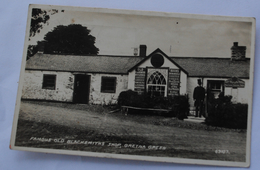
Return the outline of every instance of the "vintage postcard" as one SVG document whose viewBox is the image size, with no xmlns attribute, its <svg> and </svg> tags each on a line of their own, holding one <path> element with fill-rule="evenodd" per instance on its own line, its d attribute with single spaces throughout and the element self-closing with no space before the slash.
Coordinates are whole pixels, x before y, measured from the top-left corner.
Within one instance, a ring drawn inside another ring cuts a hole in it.
<svg viewBox="0 0 260 170">
<path fill-rule="evenodd" d="M 192 164 L 246 167 L 250 166 L 250 149 L 255 39 L 255 19 L 248 17 L 229 17 L 138 11 L 39 5 L 29 5 L 28 19 L 21 72 L 14 119 L 10 148 L 16 150 L 126 159 Z"/>
</svg>

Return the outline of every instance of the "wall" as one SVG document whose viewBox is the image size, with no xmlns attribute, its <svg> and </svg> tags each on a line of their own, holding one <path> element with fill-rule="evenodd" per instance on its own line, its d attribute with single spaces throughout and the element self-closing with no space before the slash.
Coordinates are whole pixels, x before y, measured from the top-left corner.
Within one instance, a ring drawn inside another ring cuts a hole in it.
<svg viewBox="0 0 260 170">
<path fill-rule="evenodd" d="M 22 93 L 22 98 L 25 99 L 51 100 L 55 101 L 72 102 L 73 100 L 74 76 L 72 73 L 66 72 L 42 71 L 32 71 L 26 70 L 25 72 L 23 88 Z M 91 76 L 91 83 L 90 88 L 89 103 L 94 104 L 105 104 L 116 103 L 119 94 L 123 91 L 130 89 L 134 90 L 134 83 L 135 71 L 132 71 L 129 76 L 125 75 L 98 74 L 87 74 Z M 191 77 L 187 78 L 187 75 L 181 71 L 181 83 L 180 94 L 185 94 L 186 92 L 189 96 L 190 107 L 194 107 L 193 95 L 193 91 L 197 84 L 197 79 L 200 77 Z M 247 103 L 250 96 L 249 85 L 249 80 L 242 80 L 245 81 L 245 88 L 232 89 L 231 87 L 225 88 L 225 95 L 237 95 L 237 102 L 242 103 Z M 112 77 L 117 77 L 116 88 L 116 93 L 101 93 L 101 76 Z M 42 89 L 43 74 L 52 74 L 56 75 L 56 85 L 55 90 Z M 203 86 L 206 90 L 207 86 L 207 80 L 222 80 L 224 81 L 228 79 L 214 78 L 203 78 Z"/>
<path fill-rule="evenodd" d="M 90 94 L 90 98 L 89 103 L 94 104 L 113 104 L 117 102 L 117 99 L 120 93 L 120 92 L 125 91 L 127 90 L 128 82 L 128 76 L 126 75 L 120 75 L 102 74 L 90 74 L 91 76 Z M 105 93 L 101 92 L 101 80 L 102 76 L 111 77 L 116 77 L 116 92 L 114 93 Z"/>
<path fill-rule="evenodd" d="M 134 70 L 130 72 L 129 71 L 128 78 L 128 89 L 133 90 L 134 90 L 135 82 L 135 70 Z"/>
<path fill-rule="evenodd" d="M 187 74 L 182 71 L 181 70 L 180 80 L 181 84 L 180 82 L 180 94 L 182 95 L 187 94 L 187 81 L 188 77 L 187 79 Z"/>
<path fill-rule="evenodd" d="M 25 72 L 23 89 L 22 94 L 22 99 L 26 99 L 49 100 L 67 102 L 73 102 L 74 77 L 73 73 L 66 72 L 44 71 L 30 71 L 26 70 Z M 91 79 L 89 99 L 89 103 L 94 104 L 108 104 L 117 102 L 117 98 L 121 91 L 127 90 L 128 80 L 127 75 L 122 75 L 100 74 L 90 74 L 86 73 L 86 75 L 91 75 Z M 116 82 L 116 93 L 101 93 L 101 76 L 112 77 L 116 77 L 117 81 Z M 55 90 L 42 89 L 43 78 L 43 74 L 52 74 L 56 75 L 56 85 Z"/>
<path fill-rule="evenodd" d="M 233 95 L 232 102 L 235 102 L 235 101 L 235 97 L 234 96 L 238 96 L 237 97 L 237 101 L 236 102 L 238 103 L 248 103 L 249 98 L 253 97 L 252 96 L 252 95 L 249 90 L 249 80 L 247 80 L 243 79 L 244 82 L 245 80 L 245 88 L 241 88 L 233 89 L 230 87 L 226 87 L 225 90 L 225 95 L 232 95 L 232 97 Z"/>
<path fill-rule="evenodd" d="M 199 78 L 190 78 L 190 76 L 187 80 L 187 95 L 188 93 L 190 107 L 193 108 L 194 106 L 193 94 L 194 88 L 198 85 L 197 83 L 197 79 Z M 206 90 L 206 87 L 203 83 L 203 86 Z"/>
<path fill-rule="evenodd" d="M 23 85 L 22 96 L 23 99 L 29 99 L 48 100 L 59 101 L 68 102 L 72 102 L 73 97 L 74 79 L 74 75 L 68 72 L 64 72 L 44 71 L 34 71 L 26 70 L 25 73 Z M 42 89 L 43 78 L 43 74 L 51 74 L 56 75 L 56 86 L 54 90 Z"/>
<path fill-rule="evenodd" d="M 187 74 L 182 71 L 181 70 L 180 81 L 181 81 L 180 86 L 180 94 L 185 94 L 187 93 L 186 88 L 187 90 Z M 135 80 L 135 70 L 134 70 L 130 72 L 128 78 L 128 89 L 134 90 Z M 164 58 L 164 64 L 160 67 L 164 68 L 163 67 L 165 68 L 180 69 L 175 65 L 169 60 L 165 57 Z M 142 67 L 144 68 L 149 67 L 153 67 L 150 60 L 152 58 L 147 59 L 144 63 L 143 63 L 139 66 L 137 67 Z"/>
<path fill-rule="evenodd" d="M 233 96 L 237 91 L 237 103 L 248 103 L 248 100 L 250 96 L 249 87 L 249 80 L 242 79 L 245 81 L 245 88 L 239 88 L 236 90 L 233 89 L 229 87 L 225 87 L 224 91 L 224 95 L 231 95 Z M 199 77 L 189 77 L 187 81 L 187 92 L 189 96 L 189 98 L 190 106 L 193 107 L 194 105 L 193 95 L 193 91 L 196 86 L 198 86 L 197 81 L 198 78 L 199 80 Z M 203 78 L 202 81 L 203 84 L 202 85 L 205 89 L 206 91 L 207 87 L 207 81 L 210 80 L 218 80 L 225 81 L 228 79 L 218 78 Z M 233 97 L 232 102 L 235 102 Z M 233 91 L 233 95 L 232 93 Z"/>
</svg>

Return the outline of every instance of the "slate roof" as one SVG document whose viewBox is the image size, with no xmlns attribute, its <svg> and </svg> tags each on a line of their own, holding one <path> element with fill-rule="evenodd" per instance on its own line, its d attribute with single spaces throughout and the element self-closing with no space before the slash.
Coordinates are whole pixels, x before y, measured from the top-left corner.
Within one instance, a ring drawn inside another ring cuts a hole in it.
<svg viewBox="0 0 260 170">
<path fill-rule="evenodd" d="M 80 72 L 98 73 L 121 74 L 128 74 L 128 70 L 143 60 L 143 58 L 134 56 L 86 56 L 64 55 L 42 54 L 37 53 L 27 61 L 26 66 L 26 70 L 48 70 L 57 71 Z M 250 58 L 243 61 L 231 61 L 230 58 L 205 58 L 183 57 L 169 57 L 176 63 L 186 71 L 190 77 L 205 77 L 228 78 L 235 76 L 241 78 L 249 78 Z"/>
<path fill-rule="evenodd" d="M 38 53 L 32 57 L 27 61 L 26 65 L 26 69 L 29 70 L 47 70 L 58 71 L 81 72 L 99 73 L 122 74 L 127 74 L 127 70 L 128 70 L 136 64 L 141 61 L 141 57 L 127 56 L 86 56 L 68 55 L 64 55 L 42 54 L 38 54 Z"/>
<path fill-rule="evenodd" d="M 169 57 L 177 63 L 188 72 L 188 76 L 193 77 L 213 77 L 224 78 L 228 78 L 233 76 L 241 78 L 249 78 L 250 64 L 250 59 L 248 58 L 245 60 L 231 61 L 230 58 L 205 58 L 185 57 Z"/>
</svg>

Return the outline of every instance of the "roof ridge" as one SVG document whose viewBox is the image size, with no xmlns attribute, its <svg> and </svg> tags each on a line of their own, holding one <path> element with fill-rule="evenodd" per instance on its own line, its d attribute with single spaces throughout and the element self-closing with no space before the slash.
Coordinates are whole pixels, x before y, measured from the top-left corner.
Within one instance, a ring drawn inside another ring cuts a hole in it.
<svg viewBox="0 0 260 170">
<path fill-rule="evenodd" d="M 144 58 L 139 56 L 134 56 L 128 55 L 130 56 L 124 55 L 83 55 L 69 54 L 45 54 L 47 53 L 41 54 L 37 53 L 33 56 L 37 55 L 41 55 L 45 56 L 43 55 L 58 56 L 73 56 L 78 57 L 82 56 L 83 57 L 87 56 L 92 57 L 129 57 L 140 58 Z"/>
<path fill-rule="evenodd" d="M 171 56 L 170 58 L 174 58 L 189 59 L 220 59 L 231 60 L 230 56 L 229 58 L 219 57 L 183 57 L 177 56 L 179 57 L 173 56 L 175 57 Z M 247 60 L 251 58 L 245 58 Z M 239 59 L 238 61 L 240 61 Z"/>
<path fill-rule="evenodd" d="M 200 59 L 229 59 L 229 60 L 232 58 L 222 57 L 193 57 L 179 56 L 172 56 L 169 58 L 187 58 Z"/>
</svg>

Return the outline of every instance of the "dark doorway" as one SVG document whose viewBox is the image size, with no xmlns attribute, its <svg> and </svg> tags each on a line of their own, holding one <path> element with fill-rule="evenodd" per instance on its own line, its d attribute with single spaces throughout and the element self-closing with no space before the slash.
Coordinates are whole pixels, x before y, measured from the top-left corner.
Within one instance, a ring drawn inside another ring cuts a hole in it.
<svg viewBox="0 0 260 170">
<path fill-rule="evenodd" d="M 90 75 L 82 75 L 78 74 L 80 75 L 75 75 L 74 87 L 74 91 L 73 102 L 76 103 L 80 103 L 87 104 L 89 101 L 90 82 Z"/>
</svg>

